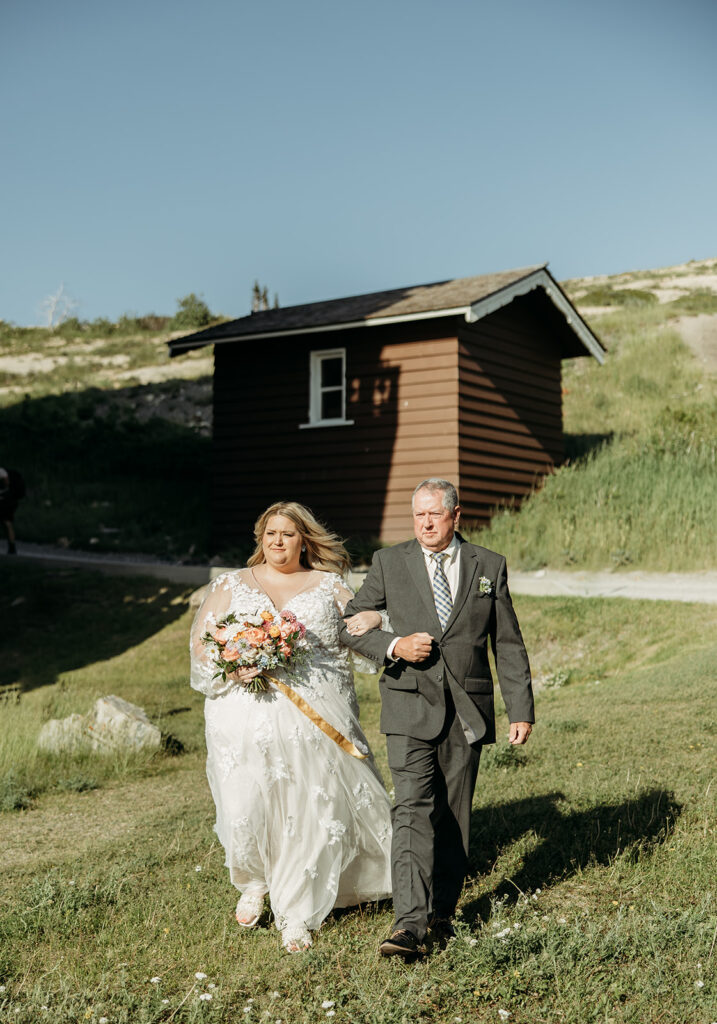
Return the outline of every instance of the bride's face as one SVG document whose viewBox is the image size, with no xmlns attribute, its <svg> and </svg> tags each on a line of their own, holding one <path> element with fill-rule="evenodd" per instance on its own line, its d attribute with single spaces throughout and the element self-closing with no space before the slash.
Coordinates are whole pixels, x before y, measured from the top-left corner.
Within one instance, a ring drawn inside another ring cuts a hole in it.
<svg viewBox="0 0 717 1024">
<path fill-rule="evenodd" d="M 263 552 L 267 562 L 270 566 L 285 572 L 299 571 L 302 539 L 297 527 L 291 519 L 282 515 L 274 515 L 268 519 L 262 539 Z"/>
</svg>

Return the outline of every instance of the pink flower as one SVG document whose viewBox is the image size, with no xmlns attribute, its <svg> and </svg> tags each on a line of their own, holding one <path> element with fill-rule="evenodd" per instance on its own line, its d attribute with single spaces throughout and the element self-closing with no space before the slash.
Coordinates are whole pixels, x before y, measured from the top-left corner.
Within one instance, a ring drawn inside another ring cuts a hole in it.
<svg viewBox="0 0 717 1024">
<path fill-rule="evenodd" d="M 279 649 L 282 654 L 287 657 L 291 656 L 292 650 L 290 646 L 284 642 L 279 644 Z"/>
<path fill-rule="evenodd" d="M 215 641 L 222 644 L 227 642 L 231 636 L 229 627 L 225 626 L 215 630 L 211 635 Z"/>
<path fill-rule="evenodd" d="M 243 632 L 243 637 L 247 642 L 253 646 L 257 646 L 263 643 L 267 637 L 264 629 L 257 627 L 250 627 Z"/>
</svg>

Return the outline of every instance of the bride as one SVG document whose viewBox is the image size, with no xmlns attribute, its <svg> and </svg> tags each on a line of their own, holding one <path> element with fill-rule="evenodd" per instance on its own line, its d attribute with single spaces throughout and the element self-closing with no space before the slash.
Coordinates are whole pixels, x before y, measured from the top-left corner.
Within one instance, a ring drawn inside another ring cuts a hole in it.
<svg viewBox="0 0 717 1024">
<path fill-rule="evenodd" d="M 207 773 L 217 813 L 215 830 L 225 850 L 231 881 L 242 894 L 235 911 L 238 924 L 252 928 L 261 916 L 266 892 L 286 949 L 292 953 L 311 946 L 311 936 L 332 909 L 384 898 L 391 893 L 389 799 L 361 729 L 348 652 L 338 640 L 345 605 L 352 595 L 341 578 L 350 561 L 340 541 L 322 527 L 305 507 L 292 501 L 271 505 L 255 523 L 256 549 L 245 569 L 221 574 L 211 585 L 193 623 L 191 641 L 191 686 L 205 694 Z M 201 637 L 232 612 L 239 619 L 265 611 L 291 610 L 306 627 L 311 657 L 290 674 L 277 668 L 276 677 L 296 691 L 316 714 L 341 734 L 365 760 L 351 755 L 276 688 L 254 694 L 244 687 L 261 670 L 241 667 L 222 680 Z M 380 623 L 380 614 L 368 610 L 347 620 L 350 631 L 357 636 Z"/>
</svg>

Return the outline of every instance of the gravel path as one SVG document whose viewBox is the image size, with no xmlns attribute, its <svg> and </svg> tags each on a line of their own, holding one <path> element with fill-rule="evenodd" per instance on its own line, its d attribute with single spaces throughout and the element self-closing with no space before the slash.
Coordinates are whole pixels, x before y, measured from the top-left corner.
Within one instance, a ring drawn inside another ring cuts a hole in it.
<svg viewBox="0 0 717 1024">
<path fill-rule="evenodd" d="M 717 604 L 717 572 L 712 570 L 692 573 L 612 572 L 563 571 L 543 569 L 533 572 L 510 572 L 510 585 L 512 593 L 542 596 L 614 597 L 648 600 L 661 600 Z M 174 582 L 191 584 L 200 587 L 228 567 L 206 565 L 185 565 L 165 562 L 143 555 L 108 555 L 90 552 L 70 551 L 43 545 L 19 543 L 17 563 L 39 564 L 57 568 L 81 567 L 121 575 L 149 575 Z M 359 586 L 366 573 L 356 572 L 352 574 L 352 585 Z"/>
</svg>

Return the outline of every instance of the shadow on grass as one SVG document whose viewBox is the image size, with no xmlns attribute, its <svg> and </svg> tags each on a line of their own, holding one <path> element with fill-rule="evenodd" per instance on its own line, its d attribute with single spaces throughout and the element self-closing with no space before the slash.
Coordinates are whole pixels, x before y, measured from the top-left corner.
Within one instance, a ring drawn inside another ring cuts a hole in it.
<svg viewBox="0 0 717 1024">
<path fill-rule="evenodd" d="M 60 674 L 112 658 L 141 643 L 184 613 L 192 588 L 182 584 L 172 584 L 149 577 L 112 577 L 76 569 L 45 569 L 24 564 L 10 565 L 6 559 L 3 564 L 3 594 L 0 600 L 0 687 L 18 684 L 23 691 L 54 683 Z"/>
<path fill-rule="evenodd" d="M 614 432 L 604 433 L 576 434 L 564 434 L 564 461 L 569 464 L 581 459 L 609 443 L 614 438 Z"/>
<path fill-rule="evenodd" d="M 538 843 L 525 856 L 518 871 L 509 877 L 498 876 L 492 891 L 464 906 L 464 915 L 469 922 L 490 917 L 492 897 L 504 896 L 512 903 L 523 893 L 565 878 L 590 865 L 609 865 L 619 854 L 635 860 L 651 852 L 668 838 L 682 809 L 669 791 L 652 789 L 621 803 L 604 803 L 582 810 L 563 810 L 565 799 L 562 793 L 558 792 L 492 806 L 474 814 L 471 832 L 470 874 L 489 874 L 499 855 L 512 843 L 527 835 L 537 835 Z"/>
</svg>

